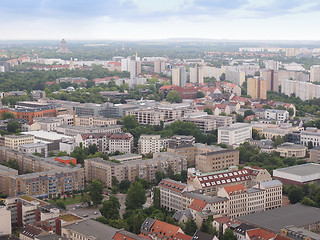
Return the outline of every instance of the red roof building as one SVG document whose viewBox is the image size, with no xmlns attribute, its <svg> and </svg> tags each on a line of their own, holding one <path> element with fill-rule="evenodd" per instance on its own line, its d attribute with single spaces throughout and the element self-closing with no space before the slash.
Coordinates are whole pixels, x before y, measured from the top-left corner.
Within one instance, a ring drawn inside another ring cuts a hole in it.
<svg viewBox="0 0 320 240">
<path fill-rule="evenodd" d="M 258 228 L 259 229 L 255 229 L 247 230 L 246 235 L 249 238 L 247 239 L 256 240 L 270 240 L 275 238 L 276 236 L 275 234 Z"/>
</svg>

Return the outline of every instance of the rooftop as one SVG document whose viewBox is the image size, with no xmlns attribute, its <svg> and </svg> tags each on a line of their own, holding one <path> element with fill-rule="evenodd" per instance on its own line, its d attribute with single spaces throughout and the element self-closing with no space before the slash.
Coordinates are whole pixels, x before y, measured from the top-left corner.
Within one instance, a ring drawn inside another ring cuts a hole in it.
<svg viewBox="0 0 320 240">
<path fill-rule="evenodd" d="M 278 169 L 274 170 L 274 174 L 276 172 L 281 172 L 294 175 L 301 176 L 306 176 L 314 174 L 319 174 L 320 176 L 320 164 L 312 163 L 309 163 L 305 164 L 294 166 Z"/>
<path fill-rule="evenodd" d="M 21 132 L 21 134 L 28 135 L 32 135 L 36 138 L 40 138 L 52 140 L 52 141 L 57 140 L 61 140 L 63 138 L 69 138 L 71 139 L 72 137 L 66 135 L 55 133 L 57 132 L 49 132 L 41 130 L 37 131 L 33 131 L 25 132 Z"/>
<path fill-rule="evenodd" d="M 251 127 L 251 125 L 250 124 L 242 123 L 236 123 L 229 126 L 225 127 L 219 127 L 218 130 L 235 130 L 244 128 Z"/>
<path fill-rule="evenodd" d="M 311 224 L 320 222 L 320 209 L 315 207 L 307 206 L 300 204 L 296 204 L 261 212 L 259 212 L 237 218 L 242 222 L 255 226 L 270 230 L 270 231 L 279 232 L 285 227 L 291 225 L 298 227 L 302 227 Z"/>
</svg>

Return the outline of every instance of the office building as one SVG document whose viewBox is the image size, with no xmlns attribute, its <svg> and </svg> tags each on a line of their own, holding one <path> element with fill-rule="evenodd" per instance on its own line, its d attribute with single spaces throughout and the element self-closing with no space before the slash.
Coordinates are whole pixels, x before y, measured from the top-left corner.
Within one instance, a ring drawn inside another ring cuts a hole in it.
<svg viewBox="0 0 320 240">
<path fill-rule="evenodd" d="M 32 135 L 5 135 L 4 138 L 4 145 L 5 147 L 13 149 L 18 150 L 20 145 L 28 144 L 33 143 L 34 143 L 34 136 Z"/>
<path fill-rule="evenodd" d="M 226 127 L 222 127 L 218 128 L 218 144 L 222 143 L 224 144 L 231 145 L 244 143 L 246 139 L 252 138 L 252 127 L 250 124 L 242 123 L 236 123 Z"/>
<path fill-rule="evenodd" d="M 311 143 L 313 147 L 319 147 L 320 145 L 320 130 L 316 128 L 307 127 L 306 130 L 301 132 L 300 135 L 300 144 L 307 146 Z"/>
<path fill-rule="evenodd" d="M 267 81 L 259 77 L 254 77 L 256 78 L 248 78 L 247 83 L 247 94 L 251 96 L 254 99 L 267 99 Z"/>
<path fill-rule="evenodd" d="M 5 206 L 0 206 L 0 233 L 3 234 L 10 234 L 12 233 L 11 218 L 11 212 L 8 210 L 7 210 Z"/>
<path fill-rule="evenodd" d="M 36 153 L 41 155 L 43 157 L 47 157 L 48 153 L 48 149 L 47 144 L 39 142 L 35 143 L 24 144 L 19 146 L 19 150 L 25 153 L 34 154 Z"/>
<path fill-rule="evenodd" d="M 138 76 L 141 72 L 141 63 L 137 57 L 135 56 L 130 56 L 126 59 L 121 59 L 121 71 L 128 71 L 130 74 L 130 78 L 133 78 Z"/>
<path fill-rule="evenodd" d="M 280 153 L 280 156 L 283 157 L 290 157 L 301 158 L 306 156 L 307 148 L 308 147 L 298 144 L 296 144 L 287 142 L 279 145 L 278 145 L 275 151 Z"/>
<path fill-rule="evenodd" d="M 117 119 L 111 118 L 106 118 L 99 116 L 101 117 L 85 116 L 76 116 L 75 119 L 75 126 L 99 126 L 112 125 L 116 125 L 117 123 Z"/>
<path fill-rule="evenodd" d="M 206 173 L 216 171 L 223 170 L 232 166 L 237 166 L 239 163 L 239 151 L 237 150 L 222 150 L 220 151 L 208 152 L 197 155 L 196 158 L 195 165 L 196 169 L 204 173 Z"/>
</svg>

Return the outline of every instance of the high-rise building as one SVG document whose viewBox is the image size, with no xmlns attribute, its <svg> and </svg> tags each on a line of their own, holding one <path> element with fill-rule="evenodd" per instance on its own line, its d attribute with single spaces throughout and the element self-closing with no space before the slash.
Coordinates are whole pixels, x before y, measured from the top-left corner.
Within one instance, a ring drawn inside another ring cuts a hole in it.
<svg viewBox="0 0 320 240">
<path fill-rule="evenodd" d="M 315 66 L 311 66 L 310 71 L 310 82 L 320 82 L 320 65 L 313 65 Z"/>
<path fill-rule="evenodd" d="M 279 90 L 279 76 L 278 71 L 270 70 L 266 70 L 264 71 L 260 71 L 260 76 L 267 81 L 267 91 L 274 91 L 278 92 Z"/>
<path fill-rule="evenodd" d="M 141 73 L 141 62 L 138 60 L 139 58 L 135 56 L 130 56 L 126 59 L 121 59 L 121 71 L 126 71 L 130 72 L 130 78 L 133 78 L 137 76 Z"/>
<path fill-rule="evenodd" d="M 161 73 L 165 71 L 165 61 L 159 60 L 161 59 L 156 59 L 154 62 L 154 72 L 157 73 Z"/>
<path fill-rule="evenodd" d="M 203 84 L 204 72 L 203 67 L 201 67 L 197 65 L 197 66 L 190 68 L 190 83 L 194 83 Z"/>
<path fill-rule="evenodd" d="M 172 71 L 172 85 L 175 85 L 183 87 L 186 86 L 186 71 L 185 67 L 176 67 L 178 68 L 173 68 Z"/>
<path fill-rule="evenodd" d="M 254 77 L 256 78 L 248 78 L 247 87 L 247 94 L 249 95 L 254 99 L 266 99 L 267 97 L 267 81 L 259 77 Z"/>
</svg>

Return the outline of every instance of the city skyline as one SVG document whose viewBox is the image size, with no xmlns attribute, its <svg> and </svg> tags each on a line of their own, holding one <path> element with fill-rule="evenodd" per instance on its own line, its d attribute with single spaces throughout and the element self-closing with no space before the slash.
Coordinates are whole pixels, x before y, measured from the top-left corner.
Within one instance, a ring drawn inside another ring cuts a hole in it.
<svg viewBox="0 0 320 240">
<path fill-rule="evenodd" d="M 284 0 L 280 1 L 270 0 L 266 1 L 246 0 L 223 1 L 219 0 L 212 1 L 182 0 L 165 0 L 161 1 L 155 0 L 110 0 L 106 1 L 98 0 L 93 2 L 85 0 L 81 1 L 59 1 L 45 0 L 9 1 L 5 0 L 0 10 L 0 18 L 4 24 L 0 26 L 1 35 L 0 40 L 28 40 L 35 39 L 44 40 L 65 38 L 71 40 L 87 39 L 92 40 L 143 40 L 181 38 L 229 39 L 244 40 L 320 40 L 320 33 L 316 32 L 317 23 L 316 19 L 320 11 L 320 2 L 313 0 L 297 1 L 290 1 Z"/>
</svg>

